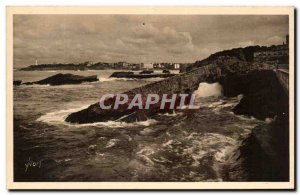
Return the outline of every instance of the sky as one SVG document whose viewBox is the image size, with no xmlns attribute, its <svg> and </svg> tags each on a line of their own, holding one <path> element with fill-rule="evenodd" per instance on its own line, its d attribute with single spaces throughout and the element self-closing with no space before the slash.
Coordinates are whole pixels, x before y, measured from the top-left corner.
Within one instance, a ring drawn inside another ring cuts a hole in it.
<svg viewBox="0 0 300 195">
<path fill-rule="evenodd" d="M 115 62 L 124 61 L 134 63 L 167 62 L 190 63 L 206 58 L 211 54 L 221 50 L 254 45 L 265 45 L 267 46 L 281 44 L 285 39 L 285 35 L 288 34 L 288 16 L 276 16 L 208 15 L 14 15 L 13 20 L 13 47 L 14 67 L 25 67 L 32 64 L 37 60 L 39 64 L 44 63 L 65 63 L 91 61 L 92 62 Z"/>
</svg>

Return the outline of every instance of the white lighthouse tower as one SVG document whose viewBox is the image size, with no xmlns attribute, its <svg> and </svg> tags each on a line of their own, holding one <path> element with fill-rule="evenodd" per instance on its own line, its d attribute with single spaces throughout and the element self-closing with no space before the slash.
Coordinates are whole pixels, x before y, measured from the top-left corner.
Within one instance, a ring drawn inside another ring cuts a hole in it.
<svg viewBox="0 0 300 195">
<path fill-rule="evenodd" d="M 37 58 L 35 61 L 35 65 L 38 65 Z"/>
</svg>

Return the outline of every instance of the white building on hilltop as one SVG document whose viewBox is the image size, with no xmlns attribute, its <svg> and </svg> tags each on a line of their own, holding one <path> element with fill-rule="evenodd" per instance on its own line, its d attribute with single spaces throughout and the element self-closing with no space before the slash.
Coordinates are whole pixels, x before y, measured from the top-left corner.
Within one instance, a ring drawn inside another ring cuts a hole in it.
<svg viewBox="0 0 300 195">
<path fill-rule="evenodd" d="M 142 66 L 144 69 L 153 69 L 153 63 L 143 63 Z"/>
</svg>

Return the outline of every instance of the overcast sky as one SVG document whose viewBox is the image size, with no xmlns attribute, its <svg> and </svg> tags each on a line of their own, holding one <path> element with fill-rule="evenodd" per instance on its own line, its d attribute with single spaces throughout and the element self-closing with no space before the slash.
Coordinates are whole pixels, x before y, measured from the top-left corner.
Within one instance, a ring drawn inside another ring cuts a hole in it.
<svg viewBox="0 0 300 195">
<path fill-rule="evenodd" d="M 37 58 L 38 63 L 69 62 L 78 62 L 89 61 L 96 62 L 100 61 L 107 62 L 116 62 L 120 61 L 135 62 L 192 62 L 204 58 L 217 51 L 239 47 L 243 47 L 251 45 L 264 45 L 281 44 L 285 39 L 285 35 L 288 34 L 288 16 L 188 16 L 140 15 L 14 15 L 14 67 L 23 67 L 34 63 Z"/>
</svg>

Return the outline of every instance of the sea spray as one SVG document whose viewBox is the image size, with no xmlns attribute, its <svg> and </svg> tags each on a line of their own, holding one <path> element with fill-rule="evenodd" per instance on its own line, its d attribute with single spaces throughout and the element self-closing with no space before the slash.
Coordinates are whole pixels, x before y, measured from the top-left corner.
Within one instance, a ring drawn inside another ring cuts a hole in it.
<svg viewBox="0 0 300 195">
<path fill-rule="evenodd" d="M 222 90 L 223 92 L 222 86 L 218 83 L 214 83 L 210 84 L 205 82 L 201 82 L 203 83 L 200 83 L 198 89 L 193 93 L 198 97 L 200 98 L 203 97 L 217 96 L 216 97 L 222 96 Z"/>
</svg>

